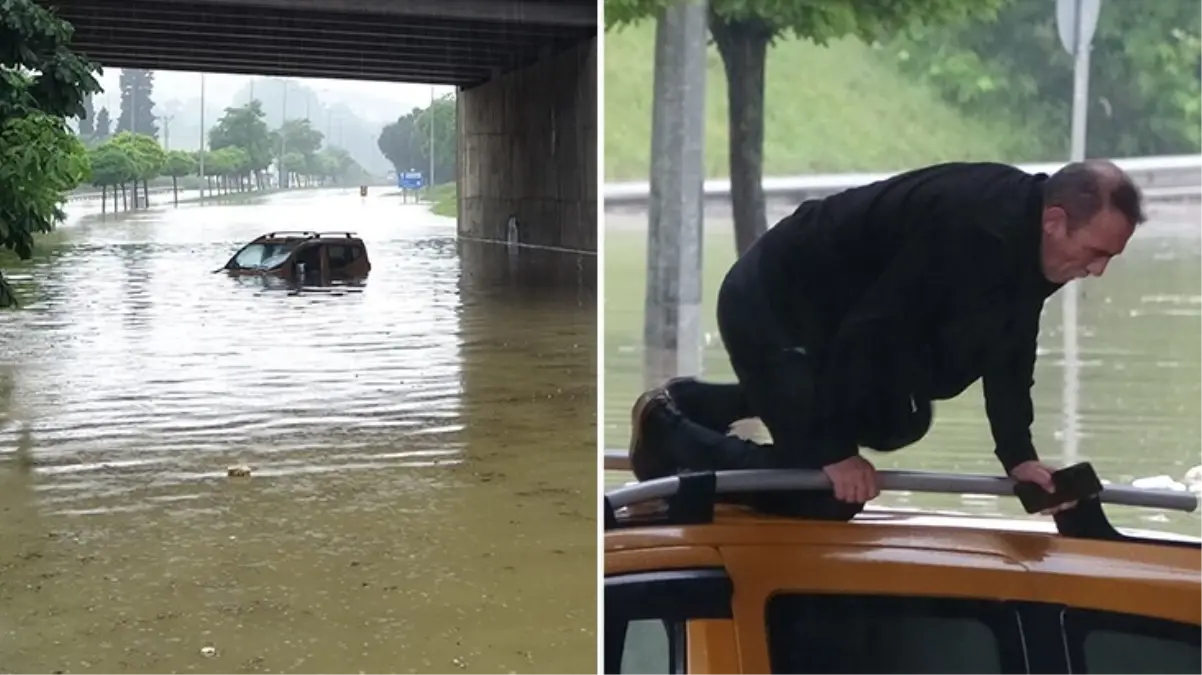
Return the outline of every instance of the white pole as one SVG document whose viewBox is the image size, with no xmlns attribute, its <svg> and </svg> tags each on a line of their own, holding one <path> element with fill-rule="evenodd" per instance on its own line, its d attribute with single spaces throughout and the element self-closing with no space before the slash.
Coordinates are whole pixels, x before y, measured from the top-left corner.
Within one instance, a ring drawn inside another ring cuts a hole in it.
<svg viewBox="0 0 1202 675">
<path fill-rule="evenodd" d="M 286 151 L 286 141 L 285 128 L 287 120 L 287 103 L 288 81 L 283 79 L 282 110 L 280 137 L 280 146 L 279 169 L 278 185 L 279 189 L 283 189 L 288 186 L 286 178 L 288 174 L 285 168 L 284 159 L 284 155 Z"/>
<path fill-rule="evenodd" d="M 1080 382 L 1078 291 L 1078 282 L 1069 282 L 1062 291 L 1063 351 L 1064 366 L 1062 459 L 1065 464 L 1074 464 L 1078 461 L 1080 433 L 1079 406 Z M 1090 43 L 1083 39 L 1085 30 L 1081 0 L 1076 0 L 1076 22 L 1074 48 L 1074 69 L 1070 153 L 1070 161 L 1080 161 L 1085 159 L 1090 59 Z"/>
<path fill-rule="evenodd" d="M 431 85 L 430 92 L 431 99 L 430 108 L 430 145 L 429 174 L 427 191 L 427 195 L 430 195 L 434 185 L 435 148 L 434 141 L 435 136 L 434 131 L 435 113 L 434 115 L 435 97 L 435 88 Z"/>
<path fill-rule="evenodd" d="M 198 157 L 199 165 L 199 176 L 200 180 L 199 189 L 199 195 L 202 204 L 205 196 L 205 169 L 204 165 L 205 157 L 205 81 L 205 73 L 200 73 L 200 149 Z"/>
</svg>

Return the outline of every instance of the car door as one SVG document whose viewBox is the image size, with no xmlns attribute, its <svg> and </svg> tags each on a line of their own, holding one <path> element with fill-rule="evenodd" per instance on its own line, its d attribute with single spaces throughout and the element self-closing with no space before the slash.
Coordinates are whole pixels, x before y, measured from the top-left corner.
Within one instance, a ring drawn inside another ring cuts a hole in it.
<svg viewBox="0 0 1202 675">
<path fill-rule="evenodd" d="M 760 537 L 775 544 L 724 546 L 720 552 L 735 586 L 733 614 L 743 673 L 1026 673 L 1028 668 L 1018 610 L 1009 600 L 1031 596 L 1023 565 L 1000 554 L 961 549 L 942 550 L 925 545 L 919 536 L 897 536 L 859 545 L 821 544 L 790 540 L 787 528 L 766 528 Z"/>
<path fill-rule="evenodd" d="M 1202 673 L 1202 597 L 1199 586 L 1200 563 L 1197 548 L 1061 540 L 1032 563 L 1029 577 L 1039 600 L 1022 609 L 1023 622 L 1048 643 L 1045 652 L 1060 655 L 1067 673 Z M 1077 574 L 1064 574 L 1075 569 Z"/>
<path fill-rule="evenodd" d="M 732 583 L 713 547 L 673 546 L 607 551 L 605 559 L 604 634 L 604 673 L 708 673 L 737 672 L 737 653 L 731 616 Z"/>
</svg>

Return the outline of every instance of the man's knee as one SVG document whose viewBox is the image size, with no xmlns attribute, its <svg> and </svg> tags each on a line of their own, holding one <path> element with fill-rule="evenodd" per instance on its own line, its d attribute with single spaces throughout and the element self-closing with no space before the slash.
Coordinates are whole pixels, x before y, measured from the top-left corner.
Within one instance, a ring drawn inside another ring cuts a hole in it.
<svg viewBox="0 0 1202 675">
<path fill-rule="evenodd" d="M 865 423 L 861 428 L 858 440 L 859 445 L 881 452 L 890 452 L 913 444 L 922 439 L 930 430 L 933 419 L 933 404 L 929 401 L 911 398 L 889 409 L 876 411 L 876 414 L 864 415 Z"/>
</svg>

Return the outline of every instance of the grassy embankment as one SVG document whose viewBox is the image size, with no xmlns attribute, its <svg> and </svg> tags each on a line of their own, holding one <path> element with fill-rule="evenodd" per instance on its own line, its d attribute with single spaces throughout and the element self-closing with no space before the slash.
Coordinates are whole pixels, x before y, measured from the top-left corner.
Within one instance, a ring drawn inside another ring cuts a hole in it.
<svg viewBox="0 0 1202 675">
<path fill-rule="evenodd" d="M 445 183 L 443 184 L 434 186 L 431 190 L 428 198 L 431 200 L 432 204 L 430 208 L 431 212 L 437 215 L 454 218 L 457 217 L 457 183 Z"/>
<path fill-rule="evenodd" d="M 867 46 L 848 39 L 825 48 L 801 41 L 782 41 L 769 52 L 766 87 L 765 176 L 848 171 L 888 171 L 950 159 L 999 159 L 1009 161 L 1036 161 L 1043 158 L 1019 127 L 1001 120 L 968 119 L 925 88 L 898 76 L 892 66 Z M 623 447 L 629 434 L 629 407 L 642 386 L 641 344 L 646 255 L 645 216 L 609 216 L 605 239 L 605 296 L 606 410 L 604 430 L 607 447 Z M 605 36 L 605 174 L 607 181 L 646 180 L 649 163 L 654 26 L 648 24 Z M 723 379 L 732 376 L 718 340 L 712 311 L 719 281 L 734 257 L 733 238 L 728 218 L 707 220 L 704 259 L 703 330 L 711 343 L 705 350 L 705 373 Z M 706 172 L 711 178 L 728 176 L 726 81 L 719 55 L 710 47 L 706 100 Z"/>
</svg>

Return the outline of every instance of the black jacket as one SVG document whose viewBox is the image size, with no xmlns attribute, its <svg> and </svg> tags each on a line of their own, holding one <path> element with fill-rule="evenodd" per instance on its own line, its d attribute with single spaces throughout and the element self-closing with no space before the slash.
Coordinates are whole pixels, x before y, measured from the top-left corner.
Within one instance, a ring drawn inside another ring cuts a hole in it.
<svg viewBox="0 0 1202 675">
<path fill-rule="evenodd" d="M 1011 166 L 989 163 L 950 163 L 923 168 L 804 204 L 759 239 L 760 279 L 775 318 L 820 361 L 815 424 L 819 451 L 827 464 L 856 454 L 857 407 L 865 392 L 894 387 L 929 400 L 949 399 L 982 377 L 986 411 L 996 445 L 995 452 L 1007 471 L 1021 462 L 1038 458 L 1029 433 L 1033 417 L 1031 392 L 1040 316 L 1045 300 L 1060 287 L 1045 280 L 1039 264 L 1043 174 L 1031 175 Z"/>
</svg>

